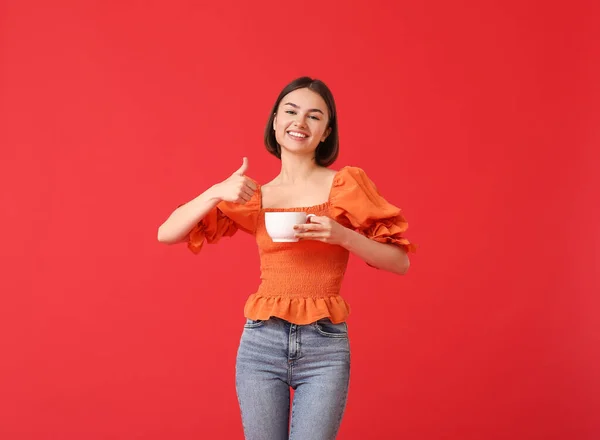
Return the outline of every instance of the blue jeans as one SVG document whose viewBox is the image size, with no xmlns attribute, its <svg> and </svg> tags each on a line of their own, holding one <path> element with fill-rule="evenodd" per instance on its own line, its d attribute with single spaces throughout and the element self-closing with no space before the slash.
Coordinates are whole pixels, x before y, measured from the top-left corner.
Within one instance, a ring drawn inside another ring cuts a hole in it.
<svg viewBox="0 0 600 440">
<path fill-rule="evenodd" d="M 305 325 L 297 325 L 273 316 L 268 320 L 247 320 L 241 338 L 236 361 L 236 388 L 246 440 L 328 440 L 335 439 L 345 409 L 350 375 L 350 352 L 347 323 L 334 324 L 327 318 Z M 290 386 L 294 391 L 290 424 Z"/>
</svg>

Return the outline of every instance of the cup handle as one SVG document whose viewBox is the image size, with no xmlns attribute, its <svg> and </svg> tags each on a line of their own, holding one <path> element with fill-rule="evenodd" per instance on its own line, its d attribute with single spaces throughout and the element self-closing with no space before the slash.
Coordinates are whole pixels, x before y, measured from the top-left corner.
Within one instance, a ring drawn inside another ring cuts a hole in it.
<svg viewBox="0 0 600 440">
<path fill-rule="evenodd" d="M 309 223 L 310 223 L 310 219 L 311 217 L 315 217 L 317 215 L 313 214 L 308 214 L 306 217 L 306 222 Z"/>
</svg>

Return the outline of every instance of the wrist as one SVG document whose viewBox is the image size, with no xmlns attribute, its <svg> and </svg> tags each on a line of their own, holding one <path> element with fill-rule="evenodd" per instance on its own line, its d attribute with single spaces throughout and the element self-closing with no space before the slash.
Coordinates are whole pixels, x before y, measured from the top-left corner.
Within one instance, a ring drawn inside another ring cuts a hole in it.
<svg viewBox="0 0 600 440">
<path fill-rule="evenodd" d="M 343 231 L 339 245 L 350 251 L 352 250 L 353 246 L 353 244 L 357 235 L 359 235 L 357 232 L 351 229 L 344 227 L 343 226 Z"/>
<path fill-rule="evenodd" d="M 223 197 L 222 197 L 220 189 L 219 184 L 214 184 L 216 185 L 211 186 L 205 193 L 206 198 L 210 201 L 219 202 L 223 201 Z"/>
</svg>

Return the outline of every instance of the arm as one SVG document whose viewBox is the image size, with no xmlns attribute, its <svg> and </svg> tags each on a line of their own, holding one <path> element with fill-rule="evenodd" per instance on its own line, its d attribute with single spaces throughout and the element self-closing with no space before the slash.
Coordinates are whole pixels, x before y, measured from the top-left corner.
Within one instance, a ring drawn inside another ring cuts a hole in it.
<svg viewBox="0 0 600 440">
<path fill-rule="evenodd" d="M 186 240 L 190 230 L 200 221 L 222 200 L 219 196 L 217 186 L 213 186 L 203 193 L 184 205 L 176 209 L 158 229 L 158 241 L 167 244 L 175 244 Z"/>
<path fill-rule="evenodd" d="M 248 169 L 248 163 L 247 158 L 243 158 L 243 165 L 226 180 L 213 186 L 186 204 L 177 208 L 169 217 L 158 229 L 158 240 L 163 243 L 170 244 L 181 242 L 186 240 L 190 231 L 197 224 L 213 209 L 222 201 L 226 201 L 243 204 L 250 200 L 257 188 L 254 182 L 250 179 L 244 176 L 244 172 Z"/>
<path fill-rule="evenodd" d="M 368 264 L 376 268 L 388 271 L 396 274 L 403 275 L 407 273 L 410 265 L 410 261 L 406 252 L 399 246 L 392 244 L 378 242 L 370 239 L 350 229 L 344 228 L 343 241 L 339 244 L 362 259 Z"/>
<path fill-rule="evenodd" d="M 331 218 L 323 216 L 316 216 L 311 218 L 311 223 L 294 226 L 297 232 L 295 235 L 301 239 L 318 240 L 324 242 L 341 246 L 356 255 L 370 265 L 376 268 L 388 271 L 397 274 L 404 275 L 408 270 L 410 263 L 407 253 L 399 246 L 375 241 L 341 225 Z"/>
</svg>

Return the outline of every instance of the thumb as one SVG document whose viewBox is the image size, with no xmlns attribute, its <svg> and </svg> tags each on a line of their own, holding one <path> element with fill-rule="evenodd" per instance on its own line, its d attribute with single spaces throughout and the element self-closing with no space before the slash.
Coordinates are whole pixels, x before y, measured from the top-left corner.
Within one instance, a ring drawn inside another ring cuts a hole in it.
<svg viewBox="0 0 600 440">
<path fill-rule="evenodd" d="M 242 166 L 236 171 L 232 174 L 237 175 L 243 175 L 246 171 L 248 168 L 248 159 L 245 157 L 244 156 Z"/>
</svg>

